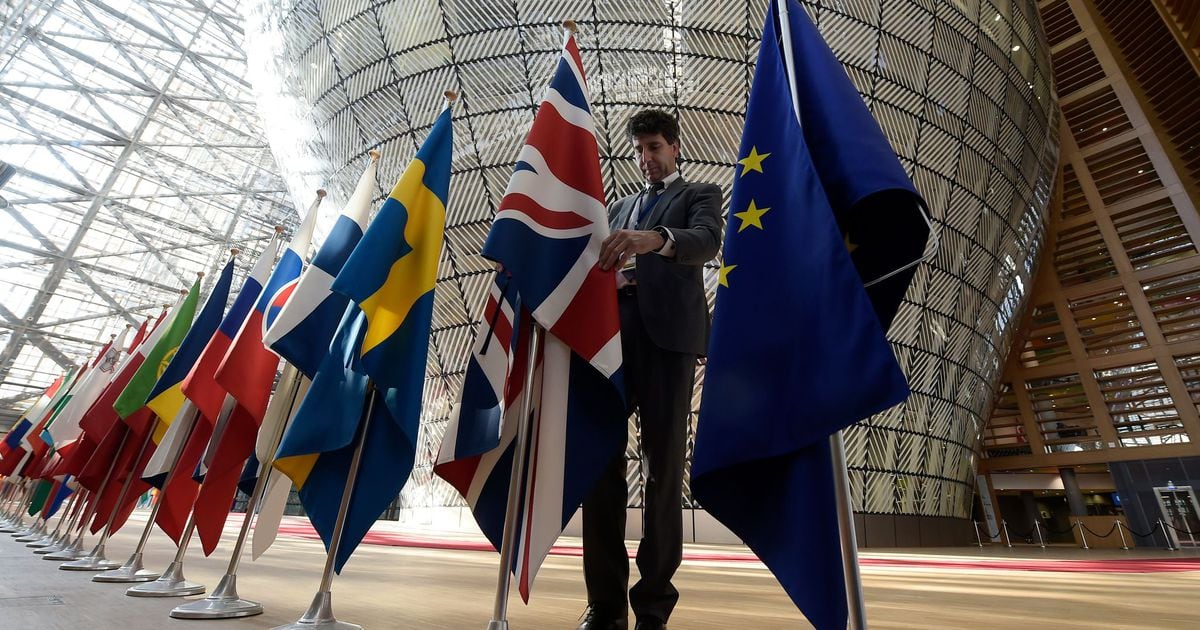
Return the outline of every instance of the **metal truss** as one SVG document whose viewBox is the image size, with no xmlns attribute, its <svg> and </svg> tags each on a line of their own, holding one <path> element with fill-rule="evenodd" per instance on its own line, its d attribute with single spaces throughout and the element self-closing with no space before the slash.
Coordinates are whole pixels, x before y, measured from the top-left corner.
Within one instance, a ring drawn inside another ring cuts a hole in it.
<svg viewBox="0 0 1200 630">
<path fill-rule="evenodd" d="M 297 217 L 257 118 L 243 47 L 244 34 L 236 0 L 0 0 L 0 160 L 16 168 L 0 192 L 0 429 L 67 366 L 80 363 L 128 323 L 139 323 L 193 281 L 197 272 L 214 272 L 235 246 L 252 255 L 263 248 L 273 226 L 294 224 Z"/>
</svg>

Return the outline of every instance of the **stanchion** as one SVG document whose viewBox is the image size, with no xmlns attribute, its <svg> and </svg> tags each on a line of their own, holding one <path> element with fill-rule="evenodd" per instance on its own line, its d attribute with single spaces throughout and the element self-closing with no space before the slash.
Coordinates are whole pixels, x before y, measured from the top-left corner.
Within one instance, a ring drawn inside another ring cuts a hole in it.
<svg viewBox="0 0 1200 630">
<path fill-rule="evenodd" d="M 1013 546 L 1011 541 L 1011 537 L 1008 530 L 1006 520 L 1003 518 L 1001 522 L 1002 526 L 1002 530 L 1005 541 L 1008 548 L 1012 548 Z"/>
<path fill-rule="evenodd" d="M 343 533 L 349 505 L 357 477 L 364 444 L 377 396 L 373 382 L 368 381 L 368 398 L 366 402 L 364 416 L 359 424 L 355 447 L 330 541 L 325 565 L 320 586 L 309 607 L 302 617 L 294 623 L 277 626 L 271 630 L 362 630 L 361 626 L 337 620 L 332 611 L 331 590 L 335 562 Z"/>
<path fill-rule="evenodd" d="M 237 592 L 236 579 L 241 556 L 258 505 L 266 491 L 267 482 L 271 475 L 273 459 L 261 461 L 258 478 L 246 505 L 244 519 L 226 572 L 212 593 L 203 600 L 177 606 L 170 613 L 170 617 L 185 619 L 221 619 L 247 617 L 263 613 L 263 607 L 261 603 L 241 598 Z M 286 413 L 284 421 L 291 416 L 302 381 L 302 374 L 290 363 L 284 370 L 278 390 L 289 393 L 285 399 L 277 395 L 272 401 L 280 400 L 280 408 L 274 411 Z M 276 483 L 287 483 L 286 478 L 280 477 Z M 274 449 L 282 436 L 278 435 L 274 441 Z M 267 412 L 268 418 L 273 410 L 269 406 Z"/>
<path fill-rule="evenodd" d="M 126 595 L 136 597 L 176 597 L 200 594 L 206 590 L 204 585 L 187 581 L 183 573 L 183 561 L 194 530 L 195 524 L 193 512 L 189 517 L 184 528 L 174 560 L 168 566 L 161 576 L 154 581 L 141 584 L 127 589 Z"/>
<path fill-rule="evenodd" d="M 1034 526 L 1040 548 L 1044 549 L 1046 548 L 1046 544 L 1040 528 L 1040 524 L 1039 519 L 1035 518 L 1034 521 Z"/>
<path fill-rule="evenodd" d="M 1082 543 L 1082 548 L 1086 550 L 1091 548 L 1088 545 L 1082 522 L 1076 519 L 1075 524 L 1078 527 Z"/>
<path fill-rule="evenodd" d="M 1166 549 L 1170 551 L 1174 551 L 1179 549 L 1174 545 L 1173 540 L 1166 528 L 1165 522 L 1161 518 L 1157 521 L 1165 538 L 1166 545 Z"/>
<path fill-rule="evenodd" d="M 152 440 L 152 436 L 159 421 L 156 416 L 150 424 L 134 459 L 130 471 L 123 483 L 116 502 L 101 533 L 98 541 L 92 552 L 87 557 L 60 565 L 60 570 L 79 571 L 105 571 L 115 569 L 121 566 L 117 561 L 108 560 L 105 556 L 105 545 L 119 512 L 127 497 L 134 479 L 139 474 L 137 467 Z"/>
<path fill-rule="evenodd" d="M 977 542 L 978 547 L 982 548 L 984 546 L 981 537 L 979 527 L 979 521 L 973 521 L 974 529 L 976 534 Z"/>
<path fill-rule="evenodd" d="M 1127 550 L 1131 548 L 1128 545 L 1125 537 L 1123 533 L 1123 529 L 1121 521 L 1119 519 L 1115 519 L 1115 526 L 1117 530 L 1121 540 L 1122 545 L 1120 549 Z"/>
<path fill-rule="evenodd" d="M 866 630 L 867 626 L 865 602 L 859 569 L 856 535 L 854 525 L 847 465 L 842 431 L 838 431 L 830 437 L 835 495 L 839 525 L 839 535 L 848 608 L 848 627 L 852 630 Z"/>
</svg>

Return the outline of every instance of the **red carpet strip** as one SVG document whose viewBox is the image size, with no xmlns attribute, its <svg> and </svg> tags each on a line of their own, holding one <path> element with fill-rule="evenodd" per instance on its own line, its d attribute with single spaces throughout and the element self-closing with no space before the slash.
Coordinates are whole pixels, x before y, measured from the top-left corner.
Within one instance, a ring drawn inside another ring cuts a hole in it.
<svg viewBox="0 0 1200 630">
<path fill-rule="evenodd" d="M 1115 558 L 1090 560 L 1080 559 L 1046 559 L 1042 560 L 987 558 L 980 559 L 924 557 L 889 557 L 860 557 L 860 566 L 871 567 L 1024 571 L 1142 573 L 1200 571 L 1200 558 L 1128 559 Z M 469 551 L 493 551 L 490 544 L 483 540 L 437 538 L 418 535 L 371 531 L 362 542 L 366 544 L 399 547 Z M 684 560 L 714 562 L 755 563 L 759 560 L 749 551 L 713 552 L 684 548 Z M 307 521 L 287 519 L 280 526 L 279 534 L 309 539 L 320 539 Z M 556 545 L 550 550 L 551 555 L 577 557 L 582 556 L 582 548 L 578 546 Z"/>
</svg>

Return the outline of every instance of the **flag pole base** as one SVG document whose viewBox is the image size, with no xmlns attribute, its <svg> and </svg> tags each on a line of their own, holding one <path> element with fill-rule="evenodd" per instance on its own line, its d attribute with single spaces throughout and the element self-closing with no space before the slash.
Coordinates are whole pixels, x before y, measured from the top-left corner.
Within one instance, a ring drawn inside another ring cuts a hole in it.
<svg viewBox="0 0 1200 630">
<path fill-rule="evenodd" d="M 49 547 L 53 545 L 54 541 L 53 537 L 47 534 L 39 539 L 26 543 L 26 547 L 33 549 L 37 549 Z"/>
<path fill-rule="evenodd" d="M 362 630 L 362 626 L 336 620 L 333 614 L 331 600 L 331 593 L 327 591 L 322 591 L 317 593 L 305 614 L 296 622 L 275 627 L 270 630 Z"/>
<path fill-rule="evenodd" d="M 490 620 L 487 626 L 487 630 L 508 630 L 509 626 L 507 620 Z"/>
<path fill-rule="evenodd" d="M 39 555 L 52 554 L 62 552 L 64 549 L 57 543 L 55 543 L 50 546 L 41 548 L 34 549 L 33 553 Z"/>
<path fill-rule="evenodd" d="M 236 574 L 226 574 L 221 579 L 214 591 L 205 599 L 178 606 L 170 612 L 170 617 L 184 619 L 222 619 L 246 617 L 262 614 L 264 610 L 262 604 L 240 598 L 236 590 Z"/>
<path fill-rule="evenodd" d="M 65 548 L 57 552 L 47 554 L 43 556 L 43 560 L 58 561 L 67 561 L 79 559 L 84 557 L 88 554 L 83 550 L 81 542 L 77 540 L 73 543 Z"/>
<path fill-rule="evenodd" d="M 129 588 L 125 594 L 134 597 L 179 597 L 200 594 L 206 590 L 204 585 L 187 581 L 183 575 L 183 566 L 181 562 L 172 562 L 164 572 L 157 580 Z"/>
<path fill-rule="evenodd" d="M 142 556 L 141 552 L 136 552 L 119 568 L 98 574 L 92 577 L 92 581 L 106 583 L 117 583 L 146 582 L 158 579 L 162 574 L 144 568 L 142 561 Z"/>
<path fill-rule="evenodd" d="M 26 543 L 40 539 L 41 535 L 40 532 L 34 531 L 26 531 L 15 534 L 15 542 Z"/>
<path fill-rule="evenodd" d="M 74 571 L 106 571 L 118 568 L 121 566 L 118 562 L 107 559 L 104 554 L 104 545 L 99 545 L 92 553 L 78 560 L 67 562 L 59 566 L 59 570 Z"/>
</svg>

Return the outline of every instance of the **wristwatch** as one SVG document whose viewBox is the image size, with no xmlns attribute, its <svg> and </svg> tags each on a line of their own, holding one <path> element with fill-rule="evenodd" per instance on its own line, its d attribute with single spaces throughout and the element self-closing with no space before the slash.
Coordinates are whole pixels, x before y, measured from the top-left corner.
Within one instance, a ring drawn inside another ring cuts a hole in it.
<svg viewBox="0 0 1200 630">
<path fill-rule="evenodd" d="M 652 229 L 662 237 L 663 241 L 663 247 L 670 243 L 671 239 L 669 231 L 663 226 L 660 225 L 653 228 Z M 661 247 L 658 249 L 662 249 Z"/>
</svg>

